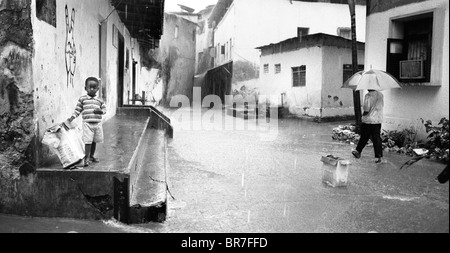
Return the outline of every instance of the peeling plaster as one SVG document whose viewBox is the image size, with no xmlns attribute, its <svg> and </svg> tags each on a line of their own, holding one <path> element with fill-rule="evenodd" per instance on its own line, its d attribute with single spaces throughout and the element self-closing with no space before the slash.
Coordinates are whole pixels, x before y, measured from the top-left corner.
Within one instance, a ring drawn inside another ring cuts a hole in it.
<svg viewBox="0 0 450 253">
<path fill-rule="evenodd" d="M 20 175 L 27 175 L 35 170 L 34 150 L 35 145 L 34 108 L 34 104 L 32 82 L 32 66 L 31 61 L 33 53 L 33 43 L 31 19 L 31 0 L 21 0 L 17 1 L 7 0 L 2 0 L 0 3 L 0 27 L 2 27 L 0 34 L 0 180 L 2 183 L 0 186 L 0 200 L 4 199 L 4 194 L 11 193 L 5 189 L 13 189 L 17 188 L 16 182 L 20 177 Z"/>
</svg>

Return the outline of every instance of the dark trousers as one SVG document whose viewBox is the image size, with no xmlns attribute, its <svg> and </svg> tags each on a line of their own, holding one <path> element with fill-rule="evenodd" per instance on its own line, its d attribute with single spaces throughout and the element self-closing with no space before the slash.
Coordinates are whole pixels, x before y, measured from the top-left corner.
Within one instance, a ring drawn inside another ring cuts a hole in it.
<svg viewBox="0 0 450 253">
<path fill-rule="evenodd" d="M 372 141 L 376 158 L 382 158 L 383 156 L 382 150 L 381 129 L 381 124 L 364 124 L 364 122 L 361 126 L 361 137 L 358 143 L 356 150 L 361 153 L 365 146 L 366 146 L 369 139 Z"/>
</svg>

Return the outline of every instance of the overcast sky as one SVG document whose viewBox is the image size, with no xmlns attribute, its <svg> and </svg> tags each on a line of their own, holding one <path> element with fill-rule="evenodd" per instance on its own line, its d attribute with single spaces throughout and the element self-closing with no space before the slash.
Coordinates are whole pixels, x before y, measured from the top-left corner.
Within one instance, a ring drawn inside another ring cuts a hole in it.
<svg viewBox="0 0 450 253">
<path fill-rule="evenodd" d="M 195 13 L 196 13 L 202 10 L 207 6 L 216 4 L 218 0 L 165 0 L 165 12 L 172 12 L 179 11 L 181 10 L 178 4 L 184 5 L 191 8 L 195 9 Z"/>
</svg>

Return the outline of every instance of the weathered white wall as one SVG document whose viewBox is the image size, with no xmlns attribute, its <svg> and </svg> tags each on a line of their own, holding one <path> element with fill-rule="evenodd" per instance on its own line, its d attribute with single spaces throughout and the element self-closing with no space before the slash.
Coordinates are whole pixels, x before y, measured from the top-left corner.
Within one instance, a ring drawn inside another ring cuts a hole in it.
<svg viewBox="0 0 450 253">
<path fill-rule="evenodd" d="M 217 49 L 215 57 L 215 66 L 219 66 L 232 60 L 232 59 L 239 60 L 243 59 L 234 59 L 238 57 L 236 54 L 233 54 L 233 50 L 230 48 L 235 48 L 235 39 L 237 35 L 238 26 L 247 26 L 247 23 L 237 23 L 236 14 L 236 8 L 234 3 L 232 3 L 229 8 L 227 12 L 223 18 L 219 23 L 214 31 L 214 46 Z M 221 48 L 222 44 L 226 46 L 226 54 L 221 54 Z M 230 38 L 231 40 L 231 47 L 230 44 Z M 218 44 L 220 46 L 217 48 Z"/>
<path fill-rule="evenodd" d="M 341 88 L 343 83 L 343 64 L 352 64 L 352 52 L 351 48 L 332 47 L 327 46 L 322 48 L 322 54 L 323 58 L 322 63 L 323 68 L 322 95 L 322 117 L 326 117 L 354 115 L 353 96 L 353 91 L 350 89 L 345 89 Z M 364 64 L 364 50 L 358 50 L 358 65 Z M 367 66 L 364 67 L 368 70 Z"/>
<path fill-rule="evenodd" d="M 34 114 L 33 87 L 32 86 L 32 59 L 34 50 L 32 26 L 31 21 L 31 0 L 14 1 L 12 0 L 0 0 L 0 114 L 0 203 L 5 204 L 13 200 L 12 193 L 18 187 L 14 182 L 19 179 L 21 175 L 26 175 L 34 171 L 36 160 L 34 154 L 34 150 L 36 150 Z"/>
<path fill-rule="evenodd" d="M 235 13 L 235 53 L 234 58 L 239 56 L 255 63 L 259 63 L 259 52 L 255 48 L 261 46 L 279 42 L 283 40 L 297 36 L 297 27 L 310 27 L 309 34 L 322 33 L 337 35 L 337 27 L 351 27 L 350 13 L 348 5 L 344 4 L 318 3 L 292 1 L 292 5 L 288 0 L 234 0 L 235 10 L 229 9 Z M 356 5 L 357 40 L 364 43 L 365 37 L 366 6 Z"/>
<path fill-rule="evenodd" d="M 390 36 L 391 19 L 399 18 L 431 11 L 434 13 L 433 35 L 432 42 L 433 51 L 432 58 L 432 70 L 430 86 L 426 87 L 405 87 L 402 89 L 388 90 L 383 92 L 385 96 L 385 121 L 384 128 L 391 129 L 402 128 L 412 126 L 416 126 L 420 118 L 427 120 L 431 120 L 437 124 L 439 120 L 443 117 L 449 118 L 449 77 L 448 73 L 449 63 L 449 2 L 446 0 L 430 0 L 418 3 L 414 3 L 396 8 L 383 12 L 371 14 L 367 19 L 366 52 L 365 61 L 367 66 L 372 65 L 374 69 L 386 70 L 386 64 L 387 40 Z"/>
<path fill-rule="evenodd" d="M 305 114 L 312 116 L 320 116 L 321 101 L 322 93 L 322 50 L 318 47 L 311 47 L 295 51 L 263 56 L 261 58 L 261 66 L 265 64 L 269 64 L 269 73 L 263 73 L 263 67 L 261 67 L 260 73 L 260 84 L 259 86 L 260 94 L 270 96 L 274 95 L 278 96 L 282 93 L 286 93 L 287 105 L 291 113 L 300 115 Z M 292 87 L 292 67 L 306 65 L 306 87 Z M 281 64 L 281 72 L 275 75 L 275 64 Z"/>
<path fill-rule="evenodd" d="M 205 52 L 205 49 L 209 49 L 209 48 L 214 46 L 213 43 L 213 32 L 214 34 L 213 28 L 210 28 L 208 22 L 209 24 L 209 18 L 211 14 L 212 10 L 212 8 L 207 11 L 204 12 L 199 18 L 199 23 L 202 22 L 204 23 L 204 28 L 203 33 L 200 33 L 198 27 L 197 29 L 195 57 L 196 60 L 195 65 L 195 72 L 199 74 L 199 71 L 205 71 L 205 69 L 199 69 L 199 62 L 205 59 L 199 59 L 199 53 L 201 52 L 206 53 L 210 55 L 211 57 L 211 53 L 212 52 L 208 51 Z M 209 57 L 205 56 L 203 57 L 209 59 Z M 212 66 L 206 66 L 208 68 Z"/>
<path fill-rule="evenodd" d="M 169 106 L 172 96 L 184 95 L 191 99 L 194 81 L 195 67 L 195 39 L 192 34 L 196 31 L 196 24 L 186 19 L 170 14 L 165 14 L 164 19 L 164 30 L 160 42 L 160 60 L 162 63 L 162 76 L 164 80 L 164 87 L 163 92 L 165 105 Z M 175 29 L 178 25 L 178 37 L 175 37 Z"/>
<path fill-rule="evenodd" d="M 297 36 L 297 27 L 310 27 L 309 34 L 322 32 L 336 36 L 338 27 L 351 27 L 350 11 L 347 4 L 316 3 L 306 2 L 289 1 L 281 0 L 235 0 L 219 23 L 214 33 L 214 46 L 221 45 L 232 39 L 232 48 L 229 56 L 216 54 L 215 67 L 230 61 L 234 61 L 234 77 L 243 71 L 243 65 L 247 64 L 254 69 L 258 72 L 259 64 L 259 51 L 256 47 L 279 42 Z M 366 6 L 356 5 L 357 37 L 358 41 L 364 41 L 365 37 Z M 239 80 L 233 79 L 233 89 L 239 89 L 244 85 L 252 87 L 258 86 L 256 75 L 247 80 Z"/>
<path fill-rule="evenodd" d="M 286 105 L 292 114 L 322 117 L 329 117 L 350 115 L 354 114 L 352 89 L 342 89 L 343 77 L 343 64 L 352 64 L 352 58 L 351 49 L 326 46 L 322 47 L 316 46 L 314 47 L 298 49 L 299 50 L 264 56 L 261 57 L 261 63 L 259 89 L 262 94 L 280 96 L 281 93 L 286 93 Z M 306 87 L 292 87 L 292 67 L 297 67 L 302 65 L 306 65 Z M 360 64 L 364 64 L 364 52 L 359 49 L 358 56 L 358 60 Z M 275 64 L 281 64 L 282 70 L 280 74 L 275 74 Z M 269 64 L 269 73 L 264 73 L 263 64 Z"/>
<path fill-rule="evenodd" d="M 99 24 L 114 10 L 107 0 L 86 1 L 64 0 L 57 0 L 56 23 L 56 28 L 36 18 L 35 0 L 33 0 L 32 17 L 33 30 L 34 34 L 35 52 L 33 59 L 33 79 L 35 95 L 36 117 L 41 136 L 48 127 L 60 123 L 69 117 L 74 111 L 78 98 L 86 93 L 84 86 L 85 79 L 90 76 L 99 77 Z M 118 49 L 112 45 L 112 37 L 113 23 L 124 36 L 125 49 L 130 48 L 130 55 L 139 56 L 139 47 L 135 45 L 135 52 L 131 50 L 132 46 L 131 39 L 128 32 L 115 11 L 103 24 L 107 26 L 106 39 L 106 59 L 104 77 L 101 84 L 106 86 L 106 100 L 108 112 L 104 119 L 108 119 L 115 115 L 117 104 Z M 67 81 L 66 60 L 66 39 L 67 35 L 74 41 L 76 49 L 76 65 L 73 80 L 73 85 Z M 130 61 L 130 68 L 125 71 L 124 94 L 124 102 L 126 102 L 126 93 L 131 82 L 131 58 Z M 75 12 L 73 23 L 73 34 L 68 34 L 65 9 L 67 4 L 70 28 L 72 26 L 73 8 Z M 81 124 L 81 117 L 75 122 Z"/>
</svg>

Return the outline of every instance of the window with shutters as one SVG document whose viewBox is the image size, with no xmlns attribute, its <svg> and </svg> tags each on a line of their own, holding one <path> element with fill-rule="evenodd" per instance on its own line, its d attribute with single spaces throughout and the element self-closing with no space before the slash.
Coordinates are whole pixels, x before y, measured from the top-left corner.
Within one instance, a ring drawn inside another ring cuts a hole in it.
<svg viewBox="0 0 450 253">
<path fill-rule="evenodd" d="M 392 21 L 392 31 L 396 38 L 389 38 L 387 42 L 387 72 L 389 73 L 404 83 L 413 82 L 430 82 L 432 46 L 433 20 L 433 12 L 424 14 L 398 19 Z"/>
<path fill-rule="evenodd" d="M 275 64 L 275 74 L 277 74 L 281 73 L 281 64 Z"/>
<path fill-rule="evenodd" d="M 269 64 L 264 64 L 263 69 L 264 67 L 264 72 L 265 74 L 269 73 Z"/>
<path fill-rule="evenodd" d="M 304 65 L 296 67 L 294 67 L 292 69 L 293 83 L 293 87 L 305 87 L 306 85 L 306 66 Z"/>
</svg>

